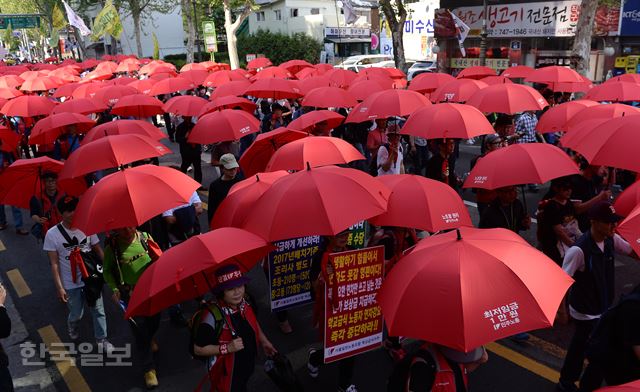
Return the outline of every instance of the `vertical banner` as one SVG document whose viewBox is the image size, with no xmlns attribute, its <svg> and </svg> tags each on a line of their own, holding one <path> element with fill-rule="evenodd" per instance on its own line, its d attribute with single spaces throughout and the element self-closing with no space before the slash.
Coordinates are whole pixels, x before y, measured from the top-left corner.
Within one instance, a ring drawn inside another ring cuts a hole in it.
<svg viewBox="0 0 640 392">
<path fill-rule="evenodd" d="M 271 300 L 271 307 L 272 311 L 282 310 L 312 302 L 311 293 L 311 284 L 310 275 L 312 259 L 319 252 L 320 236 L 308 236 L 294 239 L 275 242 L 276 250 L 270 253 L 268 257 Z"/>
<path fill-rule="evenodd" d="M 349 234 L 347 240 L 347 247 L 353 249 L 361 249 L 365 247 L 365 240 L 367 237 L 366 233 L 368 227 L 366 221 L 362 221 L 354 225 L 349 228 Z"/>
<path fill-rule="evenodd" d="M 384 246 L 379 246 L 370 248 L 331 254 L 328 259 L 333 271 L 329 276 L 325 291 L 324 363 L 329 363 L 377 348 L 381 345 L 383 333 L 383 321 L 380 307 L 377 303 L 376 296 L 382 284 L 384 273 Z"/>
</svg>

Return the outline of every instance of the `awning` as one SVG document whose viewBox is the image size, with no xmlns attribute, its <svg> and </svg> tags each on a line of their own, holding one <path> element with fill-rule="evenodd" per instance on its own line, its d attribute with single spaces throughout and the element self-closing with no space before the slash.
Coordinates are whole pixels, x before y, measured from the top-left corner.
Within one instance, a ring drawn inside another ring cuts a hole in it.
<svg viewBox="0 0 640 392">
<path fill-rule="evenodd" d="M 339 44 L 350 43 L 371 43 L 371 38 L 366 38 L 362 37 L 364 38 L 325 38 L 325 41 L 331 42 Z"/>
</svg>

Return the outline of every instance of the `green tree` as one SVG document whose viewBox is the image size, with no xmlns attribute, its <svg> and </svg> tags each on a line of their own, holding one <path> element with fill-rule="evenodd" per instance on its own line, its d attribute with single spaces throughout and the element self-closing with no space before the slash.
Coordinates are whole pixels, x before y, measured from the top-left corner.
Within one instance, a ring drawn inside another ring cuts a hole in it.
<svg viewBox="0 0 640 392">
<path fill-rule="evenodd" d="M 137 53 L 138 57 L 143 57 L 143 52 L 141 38 L 142 32 L 141 28 L 143 27 L 149 22 L 153 23 L 152 15 L 155 13 L 167 13 L 171 12 L 176 8 L 177 4 L 174 0 L 118 0 L 113 2 L 117 9 L 124 12 L 126 16 L 131 16 L 133 21 Z"/>
<path fill-rule="evenodd" d="M 215 0 L 214 5 L 219 5 L 221 4 L 224 11 L 224 24 L 230 65 L 233 70 L 239 68 L 239 60 L 237 46 L 237 38 L 236 34 L 241 24 L 250 14 L 256 5 L 254 0 Z M 234 10 L 236 13 L 234 16 Z"/>
<path fill-rule="evenodd" d="M 407 71 L 403 42 L 403 35 L 405 22 L 407 18 L 407 13 L 402 0 L 379 0 L 379 6 L 382 10 L 385 18 L 391 30 L 392 35 L 394 58 L 395 64 L 397 68 L 405 72 Z"/>
<path fill-rule="evenodd" d="M 312 63 L 317 63 L 319 60 L 319 55 L 322 48 L 322 43 L 303 33 L 297 33 L 291 36 L 280 33 L 274 33 L 269 31 L 259 30 L 254 34 L 242 36 L 238 38 L 238 49 L 242 57 L 249 53 L 259 53 L 264 54 L 275 64 L 279 64 L 292 59 L 302 59 Z"/>
<path fill-rule="evenodd" d="M 195 41 L 196 35 L 196 28 L 193 17 L 194 11 L 193 2 L 190 0 L 181 0 L 181 9 L 184 29 L 187 33 L 187 41 L 186 50 L 187 48 L 186 61 L 190 63 L 194 62 Z"/>
</svg>

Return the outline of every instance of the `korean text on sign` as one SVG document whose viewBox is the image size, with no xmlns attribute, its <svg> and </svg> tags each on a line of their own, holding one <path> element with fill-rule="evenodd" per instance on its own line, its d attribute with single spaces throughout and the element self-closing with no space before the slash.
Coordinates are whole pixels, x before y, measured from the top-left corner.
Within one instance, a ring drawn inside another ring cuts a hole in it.
<svg viewBox="0 0 640 392">
<path fill-rule="evenodd" d="M 333 362 L 348 357 L 379 347 L 382 342 L 383 321 L 381 311 L 376 299 L 377 294 L 382 285 L 384 273 L 384 246 L 356 250 L 331 254 L 329 259 L 333 272 L 329 277 L 325 292 L 325 325 L 324 348 L 325 363 Z"/>
</svg>

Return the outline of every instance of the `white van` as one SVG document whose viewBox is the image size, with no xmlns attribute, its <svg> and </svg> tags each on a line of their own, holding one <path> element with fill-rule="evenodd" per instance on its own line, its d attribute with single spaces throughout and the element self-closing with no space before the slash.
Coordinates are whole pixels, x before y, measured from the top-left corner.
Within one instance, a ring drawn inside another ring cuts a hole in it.
<svg viewBox="0 0 640 392">
<path fill-rule="evenodd" d="M 387 55 L 358 55 L 349 57 L 339 64 L 334 67 L 339 68 L 356 72 L 358 72 L 365 68 L 368 68 L 377 63 L 385 61 L 393 60 L 393 56 Z"/>
</svg>

